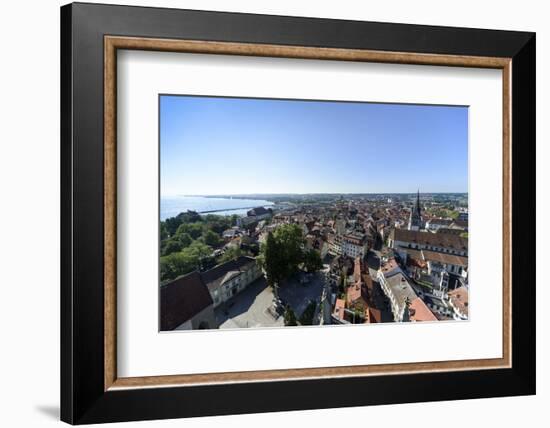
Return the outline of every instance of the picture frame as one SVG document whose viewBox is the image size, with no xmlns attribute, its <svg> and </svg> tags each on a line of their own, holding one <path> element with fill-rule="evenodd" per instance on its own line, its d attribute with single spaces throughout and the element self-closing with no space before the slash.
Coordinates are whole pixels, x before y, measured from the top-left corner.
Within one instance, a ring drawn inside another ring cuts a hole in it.
<svg viewBox="0 0 550 428">
<path fill-rule="evenodd" d="M 529 255 L 535 246 L 535 33 L 213 12 L 74 3 L 61 7 L 61 420 L 76 424 L 356 406 L 535 394 L 535 259 Z M 116 286 L 117 264 L 117 150 L 117 50 L 133 50 L 401 64 L 454 66 L 499 69 L 503 74 L 503 159 L 487 160 L 503 164 L 503 358 L 344 367 L 332 367 L 121 378 L 117 376 L 117 301 Z M 342 396 L 331 393 L 338 388 L 351 392 Z"/>
</svg>

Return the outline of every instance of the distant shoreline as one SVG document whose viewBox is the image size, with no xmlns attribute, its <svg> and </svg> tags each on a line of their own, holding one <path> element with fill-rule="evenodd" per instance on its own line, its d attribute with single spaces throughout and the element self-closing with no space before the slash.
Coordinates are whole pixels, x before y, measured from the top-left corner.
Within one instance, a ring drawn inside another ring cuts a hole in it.
<svg viewBox="0 0 550 428">
<path fill-rule="evenodd" d="M 336 193 L 328 192 L 306 193 L 270 193 L 260 194 L 256 193 L 248 194 L 230 194 L 216 195 L 189 194 L 171 195 L 164 196 L 161 198 L 191 197 L 218 198 L 222 198 L 226 199 L 231 198 L 246 198 L 266 196 L 274 196 L 278 197 L 285 196 L 310 196 L 314 195 L 331 196 L 338 196 L 342 195 L 353 196 L 363 196 L 368 195 L 379 196 L 402 195 L 417 195 L 416 191 L 412 192 L 402 192 L 380 193 Z M 465 195 L 469 192 L 420 192 L 421 195 L 426 195 L 430 196 L 435 195 Z"/>
<path fill-rule="evenodd" d="M 275 203 L 266 199 L 256 198 L 218 197 L 210 196 L 209 198 L 202 196 L 185 196 L 182 195 L 173 197 L 162 197 L 160 202 L 160 219 L 163 220 L 167 218 L 176 216 L 183 212 L 192 211 L 202 215 L 214 214 L 223 216 L 232 215 L 246 216 L 248 210 L 261 206 L 268 207 L 275 205 Z"/>
</svg>

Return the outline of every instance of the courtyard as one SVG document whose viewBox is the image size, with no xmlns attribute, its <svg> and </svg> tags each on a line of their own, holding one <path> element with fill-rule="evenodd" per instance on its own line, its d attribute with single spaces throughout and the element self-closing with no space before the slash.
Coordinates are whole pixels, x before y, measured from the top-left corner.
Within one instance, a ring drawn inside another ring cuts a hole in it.
<svg viewBox="0 0 550 428">
<path fill-rule="evenodd" d="M 215 314 L 220 329 L 275 327 L 284 327 L 284 318 L 273 311 L 273 301 L 274 297 L 273 290 L 267 286 L 265 278 L 261 277 L 231 299 L 215 309 Z M 300 282 L 301 276 L 285 281 L 279 289 L 279 298 L 293 309 L 298 318 L 312 299 L 319 303 L 324 285 L 324 275 L 320 272 L 310 275 L 307 282 Z"/>
<path fill-rule="evenodd" d="M 215 313 L 220 329 L 271 327 L 277 327 L 284 326 L 284 321 L 282 317 L 277 317 L 272 314 L 271 310 L 273 299 L 273 292 L 267 285 L 265 278 L 261 277 L 255 281 L 242 291 L 231 299 L 215 309 Z"/>
</svg>

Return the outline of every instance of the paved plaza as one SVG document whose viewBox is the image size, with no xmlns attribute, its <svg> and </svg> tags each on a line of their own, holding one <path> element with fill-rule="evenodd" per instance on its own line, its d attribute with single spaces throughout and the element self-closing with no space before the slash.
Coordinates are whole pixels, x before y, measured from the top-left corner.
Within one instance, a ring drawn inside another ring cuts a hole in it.
<svg viewBox="0 0 550 428">
<path fill-rule="evenodd" d="M 310 275 L 310 281 L 303 284 L 296 278 L 284 282 L 279 290 L 279 296 L 284 304 L 288 304 L 293 310 L 297 317 L 299 318 L 310 302 L 312 300 L 319 304 L 323 288 L 325 283 L 323 271 Z"/>
<path fill-rule="evenodd" d="M 220 329 L 237 328 L 284 327 L 284 320 L 282 316 L 274 315 L 272 310 L 273 292 L 271 288 L 267 286 L 266 279 L 262 277 L 251 284 L 244 290 L 227 302 L 215 309 L 215 313 Z M 319 304 L 320 298 L 324 285 L 324 277 L 321 272 L 310 276 L 309 282 L 302 284 L 297 278 L 285 282 L 279 289 L 279 295 L 282 301 L 292 307 L 297 317 L 299 317 L 312 299 Z"/>
<path fill-rule="evenodd" d="M 265 278 L 261 277 L 250 285 L 244 290 L 227 302 L 216 308 L 215 313 L 220 329 L 235 328 L 268 327 L 279 327 L 284 326 L 284 321 L 282 315 L 275 319 L 270 310 L 273 300 L 273 292 L 267 285 Z"/>
</svg>

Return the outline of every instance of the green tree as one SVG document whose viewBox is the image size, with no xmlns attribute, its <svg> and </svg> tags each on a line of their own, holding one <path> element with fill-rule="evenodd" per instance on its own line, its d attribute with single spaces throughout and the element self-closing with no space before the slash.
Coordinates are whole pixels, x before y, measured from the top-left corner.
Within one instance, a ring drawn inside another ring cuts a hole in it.
<svg viewBox="0 0 550 428">
<path fill-rule="evenodd" d="M 284 316 L 284 320 L 285 326 L 297 326 L 297 322 L 295 314 L 293 310 L 287 305 L 285 309 Z"/>
<path fill-rule="evenodd" d="M 227 248 L 219 259 L 219 263 L 224 263 L 229 261 L 234 260 L 241 256 L 244 252 L 239 247 L 235 246 L 230 246 L 232 247 Z"/>
<path fill-rule="evenodd" d="M 198 259 L 194 258 L 187 254 L 180 252 L 176 252 L 160 258 L 160 267 L 161 283 L 168 281 L 195 270 L 197 266 Z"/>
<path fill-rule="evenodd" d="M 300 227 L 294 224 L 289 224 L 278 227 L 273 233 L 269 232 L 266 241 L 261 247 L 258 261 L 265 272 L 268 284 L 272 286 L 277 290 L 277 288 L 283 280 L 288 278 L 299 270 L 299 266 L 304 262 L 305 256 L 303 247 L 304 241 L 302 230 Z"/>
<path fill-rule="evenodd" d="M 160 224 L 160 240 L 163 241 L 167 239 L 168 239 L 169 235 L 168 230 L 166 226 L 165 222 L 161 221 Z"/>
<path fill-rule="evenodd" d="M 179 226 L 176 231 L 176 235 L 186 234 L 190 235 L 193 239 L 197 239 L 198 238 L 202 235 L 203 231 L 203 224 L 199 222 L 195 222 L 197 223 L 184 223 Z"/>
<path fill-rule="evenodd" d="M 183 248 L 188 247 L 193 241 L 193 239 L 189 234 L 185 233 L 179 233 L 181 234 L 176 234 L 173 239 L 177 241 L 181 246 Z"/>
<path fill-rule="evenodd" d="M 212 248 L 209 246 L 201 242 L 197 241 L 193 241 L 190 246 L 181 251 L 185 253 L 195 256 L 199 258 L 205 257 L 210 255 L 212 252 Z"/>
<path fill-rule="evenodd" d="M 202 236 L 205 244 L 214 247 L 216 247 L 220 245 L 222 241 L 219 235 L 213 231 L 211 230 L 206 230 L 203 234 Z"/>
<path fill-rule="evenodd" d="M 322 260 L 318 251 L 314 249 L 311 249 L 305 252 L 304 261 L 304 266 L 307 271 L 311 273 L 319 271 L 323 268 L 323 264 Z"/>
<path fill-rule="evenodd" d="M 187 247 L 194 241 L 189 234 L 185 233 L 176 234 L 172 237 L 166 240 L 161 242 L 161 255 L 165 256 L 173 253 L 178 252 Z"/>
<path fill-rule="evenodd" d="M 199 222 L 203 219 L 202 218 L 196 211 L 189 211 L 188 209 L 188 211 L 181 213 L 176 216 L 176 219 L 180 221 L 180 225 L 182 223 L 192 223 Z"/>
<path fill-rule="evenodd" d="M 209 228 L 216 233 L 220 235 L 224 232 L 223 231 L 231 227 L 232 223 L 231 218 L 224 216 L 214 215 L 210 214 L 204 217 L 204 221 Z"/>
<path fill-rule="evenodd" d="M 175 235 L 179 227 L 183 224 L 193 223 L 202 221 L 202 217 L 197 212 L 191 211 L 186 211 L 188 212 L 181 213 L 174 217 L 168 218 L 161 223 L 161 239 L 164 239 L 163 234 L 164 232 L 166 238 Z"/>
<path fill-rule="evenodd" d="M 168 281 L 195 270 L 199 269 L 202 260 L 207 257 L 212 253 L 212 248 L 198 241 L 194 241 L 193 243 L 179 252 L 175 252 L 167 255 L 160 258 L 160 267 L 161 283 Z"/>
<path fill-rule="evenodd" d="M 284 259 L 281 249 L 272 232 L 269 232 L 265 243 L 261 245 L 260 255 L 258 259 L 259 264 L 265 271 L 267 283 L 272 287 L 276 287 L 283 278 L 284 280 L 284 267 L 283 269 Z"/>
<path fill-rule="evenodd" d="M 175 234 L 178 228 L 182 223 L 181 220 L 176 217 L 170 217 L 172 218 L 167 218 L 164 222 L 164 223 L 168 236 L 171 236 Z"/>
<path fill-rule="evenodd" d="M 163 244 L 161 248 L 161 255 L 166 256 L 164 255 L 169 255 L 169 254 L 181 251 L 182 247 L 181 243 L 176 240 L 172 239 L 167 239 Z"/>
<path fill-rule="evenodd" d="M 287 224 L 279 227 L 275 230 L 274 235 L 275 240 L 282 259 L 279 265 L 283 279 L 289 277 L 298 271 L 298 266 L 303 263 L 304 258 L 303 243 L 304 245 L 303 231 L 297 224 Z"/>
</svg>

